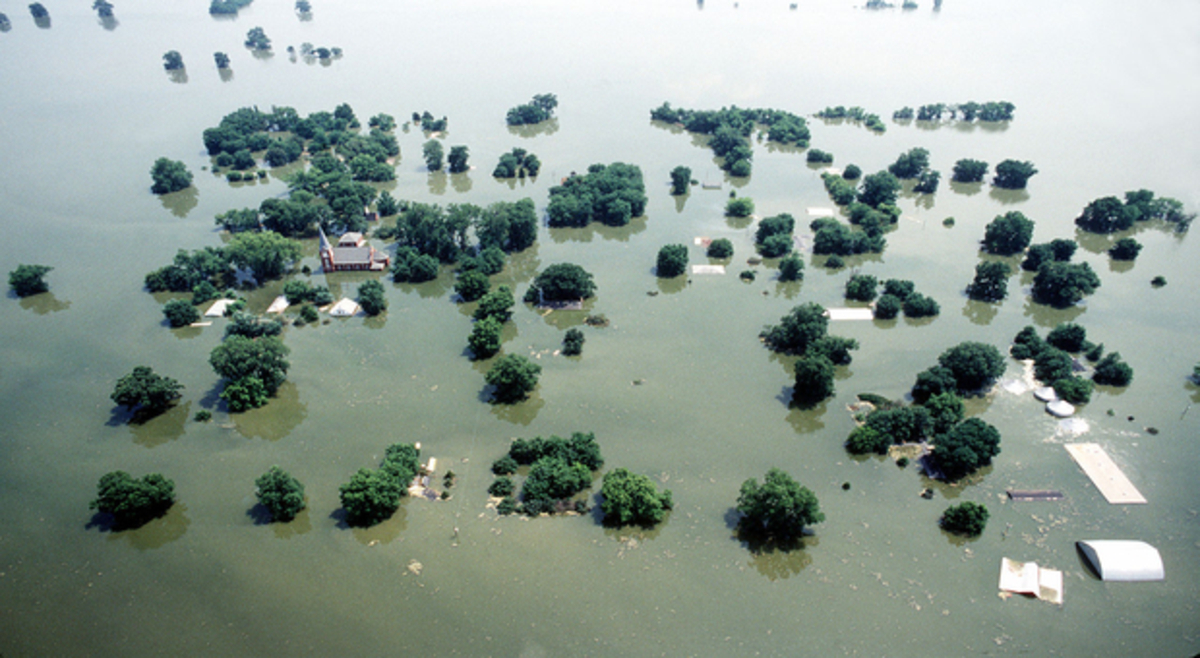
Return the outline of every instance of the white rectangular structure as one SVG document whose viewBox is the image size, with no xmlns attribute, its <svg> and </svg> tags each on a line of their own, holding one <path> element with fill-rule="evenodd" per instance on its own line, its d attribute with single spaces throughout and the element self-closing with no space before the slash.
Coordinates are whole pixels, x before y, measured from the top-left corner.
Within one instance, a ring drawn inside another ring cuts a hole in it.
<svg viewBox="0 0 1200 658">
<path fill-rule="evenodd" d="M 1104 450 L 1096 443 L 1078 443 L 1076 444 L 1065 444 L 1064 447 L 1110 504 L 1145 504 L 1147 501 Z"/>
</svg>

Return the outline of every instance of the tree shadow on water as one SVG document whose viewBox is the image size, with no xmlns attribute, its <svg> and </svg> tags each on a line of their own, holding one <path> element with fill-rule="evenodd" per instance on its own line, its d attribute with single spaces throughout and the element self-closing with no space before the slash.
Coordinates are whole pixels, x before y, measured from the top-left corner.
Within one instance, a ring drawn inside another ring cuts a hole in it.
<svg viewBox="0 0 1200 658">
<path fill-rule="evenodd" d="M 349 530 L 357 542 L 366 546 L 374 546 L 380 544 L 388 544 L 397 539 L 407 526 L 406 497 L 390 518 L 369 527 L 363 527 L 351 526 L 346 520 L 346 512 L 344 508 L 339 508 L 330 514 L 329 518 L 335 520 L 337 529 Z"/>
<path fill-rule="evenodd" d="M 184 434 L 186 422 L 189 416 L 191 400 L 180 404 L 174 404 L 164 410 L 150 410 L 140 409 L 132 411 L 125 406 L 113 406 L 106 425 L 112 427 L 127 425 L 136 443 L 150 449 L 177 439 Z"/>
<path fill-rule="evenodd" d="M 157 549 L 182 537 L 186 532 L 191 520 L 186 516 L 187 506 L 177 501 L 163 516 L 152 520 L 136 528 L 116 528 L 112 515 L 105 513 L 95 513 L 84 528 L 88 530 L 95 529 L 108 535 L 108 541 L 126 541 L 134 548 L 141 550 Z"/>
<path fill-rule="evenodd" d="M 741 514 L 734 508 L 730 508 L 725 515 L 726 524 L 733 531 L 731 536 L 752 554 L 747 564 L 771 581 L 786 579 L 798 574 L 812 563 L 812 556 L 804 549 L 817 546 L 820 540 L 807 528 L 800 537 L 776 537 L 766 534 L 760 529 L 747 527 L 742 521 Z"/>
<path fill-rule="evenodd" d="M 307 404 L 301 402 L 296 385 L 286 380 L 265 406 L 230 415 L 231 419 L 238 433 L 247 438 L 260 438 L 272 443 L 287 436 L 307 418 Z"/>
<path fill-rule="evenodd" d="M 792 387 L 785 387 L 780 397 L 785 403 L 789 410 L 786 420 L 793 428 L 797 434 L 811 433 L 824 429 L 825 425 L 820 418 L 827 412 L 828 399 L 817 402 L 796 403 L 792 402 Z"/>
<path fill-rule="evenodd" d="M 198 189 L 193 185 L 180 191 L 159 195 L 160 202 L 164 208 L 168 210 L 175 216 L 181 218 L 186 218 L 189 213 L 198 205 Z"/>
<path fill-rule="evenodd" d="M 19 305 L 22 309 L 31 311 L 38 315 L 44 315 L 59 312 L 68 309 L 71 303 L 70 301 L 62 301 L 57 299 L 52 292 L 47 292 L 19 298 Z M 9 298 L 17 297 L 10 289 Z"/>
<path fill-rule="evenodd" d="M 270 526 L 277 538 L 282 539 L 290 539 L 308 532 L 312 529 L 311 517 L 308 507 L 300 511 L 290 522 L 275 522 L 269 510 L 259 502 L 247 509 L 246 515 L 251 519 L 255 526 Z"/>
<path fill-rule="evenodd" d="M 490 405 L 492 415 L 498 419 L 517 425 L 528 426 L 536 417 L 540 411 L 545 406 L 545 402 L 541 397 L 539 391 L 535 390 L 523 401 L 513 404 L 494 403 Z M 490 403 L 492 396 L 493 386 L 487 384 L 481 392 L 480 398 Z"/>
</svg>

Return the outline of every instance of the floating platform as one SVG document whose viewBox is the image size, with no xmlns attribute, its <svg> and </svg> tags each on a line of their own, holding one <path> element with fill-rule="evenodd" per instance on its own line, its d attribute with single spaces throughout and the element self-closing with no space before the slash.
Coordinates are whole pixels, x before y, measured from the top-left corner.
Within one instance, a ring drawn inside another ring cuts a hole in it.
<svg viewBox="0 0 1200 658">
<path fill-rule="evenodd" d="M 830 320 L 836 321 L 851 320 L 857 321 L 868 320 L 874 320 L 873 310 L 870 308 L 828 308 L 826 314 Z"/>
<path fill-rule="evenodd" d="M 722 275 L 726 274 L 726 268 L 722 265 L 691 265 L 692 274 L 699 275 Z"/>
<path fill-rule="evenodd" d="M 1065 497 L 1061 491 L 1049 490 L 1017 490 L 1011 489 L 1006 492 L 1011 500 L 1024 502 L 1039 501 L 1049 501 L 1060 500 Z"/>
<path fill-rule="evenodd" d="M 1088 443 L 1064 444 L 1064 447 L 1110 504 L 1145 504 L 1147 501 L 1104 450 L 1098 444 Z"/>
</svg>

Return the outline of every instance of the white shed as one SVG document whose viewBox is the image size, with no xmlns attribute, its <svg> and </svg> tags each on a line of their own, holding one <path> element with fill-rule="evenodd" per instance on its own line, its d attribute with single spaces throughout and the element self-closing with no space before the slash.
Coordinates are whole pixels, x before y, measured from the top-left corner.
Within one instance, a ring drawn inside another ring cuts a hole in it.
<svg viewBox="0 0 1200 658">
<path fill-rule="evenodd" d="M 1090 566 L 1103 581 L 1159 581 L 1165 579 L 1163 563 L 1158 550 L 1145 542 L 1133 540 L 1089 540 L 1077 542 L 1077 546 L 1087 560 Z"/>
</svg>

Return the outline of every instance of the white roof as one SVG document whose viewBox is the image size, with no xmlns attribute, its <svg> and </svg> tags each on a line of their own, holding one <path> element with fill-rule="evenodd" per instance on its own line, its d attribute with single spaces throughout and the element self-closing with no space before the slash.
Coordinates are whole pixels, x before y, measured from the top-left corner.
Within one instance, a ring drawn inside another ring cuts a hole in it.
<svg viewBox="0 0 1200 658">
<path fill-rule="evenodd" d="M 1055 416 L 1061 418 L 1069 417 L 1075 413 L 1075 407 L 1063 400 L 1057 400 L 1048 403 L 1046 406 L 1046 411 Z"/>
<path fill-rule="evenodd" d="M 205 313 L 205 317 L 222 317 L 227 306 L 235 301 L 230 299 L 220 299 L 213 303 Z"/>
<path fill-rule="evenodd" d="M 285 295 L 281 295 L 276 298 L 268 308 L 266 313 L 282 313 L 290 306 Z"/>
<path fill-rule="evenodd" d="M 828 308 L 826 314 L 830 320 L 836 321 L 847 320 L 874 320 L 874 311 L 870 308 Z"/>
<path fill-rule="evenodd" d="M 1033 391 L 1034 398 L 1044 402 L 1053 402 L 1058 399 L 1057 394 L 1054 388 L 1049 386 L 1041 387 Z"/>
<path fill-rule="evenodd" d="M 1090 565 L 1103 581 L 1157 581 L 1165 579 L 1163 563 L 1158 550 L 1145 542 L 1133 540 L 1089 540 L 1077 542 L 1077 546 L 1087 559 Z"/>
<path fill-rule="evenodd" d="M 692 265 L 692 273 L 697 275 L 708 274 L 712 274 L 721 275 L 726 274 L 726 268 L 722 265 L 706 265 Z"/>
<path fill-rule="evenodd" d="M 329 311 L 329 315 L 337 317 L 347 317 L 355 315 L 359 311 L 360 307 L 354 300 L 347 298 L 343 298 L 336 303 Z"/>
</svg>

